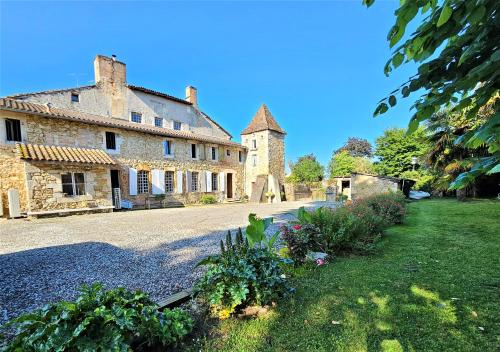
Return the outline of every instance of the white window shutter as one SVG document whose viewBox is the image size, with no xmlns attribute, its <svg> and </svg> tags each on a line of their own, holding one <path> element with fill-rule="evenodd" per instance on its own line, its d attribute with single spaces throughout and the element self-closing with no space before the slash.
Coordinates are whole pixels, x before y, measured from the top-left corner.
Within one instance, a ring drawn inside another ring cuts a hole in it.
<svg viewBox="0 0 500 352">
<path fill-rule="evenodd" d="M 180 194 L 184 193 L 183 192 L 183 172 L 181 171 L 177 171 L 176 186 L 176 192 Z"/>
<path fill-rule="evenodd" d="M 225 173 L 223 172 L 222 171 L 219 175 L 219 190 L 223 192 L 225 191 Z"/>
<path fill-rule="evenodd" d="M 164 170 L 160 170 L 154 169 L 152 171 L 152 193 L 156 195 L 165 193 L 165 174 Z"/>
<path fill-rule="evenodd" d="M 133 196 L 137 195 L 137 170 L 133 168 L 129 168 L 129 195 Z"/>
<path fill-rule="evenodd" d="M 191 173 L 190 171 L 186 171 L 186 182 L 187 180 L 186 185 L 187 189 L 186 190 L 187 192 L 191 192 L 191 185 L 192 181 L 191 177 Z"/>
<path fill-rule="evenodd" d="M 212 172 L 208 171 L 206 171 L 206 183 L 207 187 L 206 191 L 208 192 L 212 192 Z"/>
<path fill-rule="evenodd" d="M 206 192 L 207 190 L 207 181 L 206 177 L 205 172 L 204 173 L 203 171 L 199 173 L 199 177 L 201 178 L 200 182 L 201 186 L 200 188 L 201 192 Z"/>
</svg>

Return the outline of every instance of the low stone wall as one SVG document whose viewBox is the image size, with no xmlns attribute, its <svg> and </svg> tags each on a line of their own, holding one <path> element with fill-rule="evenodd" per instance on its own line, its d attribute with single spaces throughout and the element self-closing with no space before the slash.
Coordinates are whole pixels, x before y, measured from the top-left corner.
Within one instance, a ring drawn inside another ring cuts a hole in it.
<svg viewBox="0 0 500 352">
<path fill-rule="evenodd" d="M 398 182 L 390 178 L 381 177 L 368 175 L 356 174 L 351 176 L 351 199 L 354 200 L 359 199 L 370 196 L 370 195 L 384 193 L 390 191 L 394 191 L 394 192 L 398 190 Z"/>
</svg>

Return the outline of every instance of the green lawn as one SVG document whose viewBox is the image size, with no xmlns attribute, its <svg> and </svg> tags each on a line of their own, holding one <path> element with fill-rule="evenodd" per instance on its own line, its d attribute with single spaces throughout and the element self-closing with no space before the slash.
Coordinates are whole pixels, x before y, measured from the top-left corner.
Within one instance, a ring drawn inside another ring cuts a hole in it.
<svg viewBox="0 0 500 352">
<path fill-rule="evenodd" d="M 195 350 L 258 351 L 500 351 L 500 201 L 476 201 L 461 203 L 451 200 L 428 200 L 410 204 L 410 216 L 404 225 L 392 227 L 381 242 L 378 254 L 364 257 L 338 258 L 327 266 L 295 270 L 293 280 L 297 291 L 293 297 L 279 303 L 278 307 L 264 318 L 245 320 L 230 319 L 213 328 L 209 336 L 198 343 Z"/>
</svg>

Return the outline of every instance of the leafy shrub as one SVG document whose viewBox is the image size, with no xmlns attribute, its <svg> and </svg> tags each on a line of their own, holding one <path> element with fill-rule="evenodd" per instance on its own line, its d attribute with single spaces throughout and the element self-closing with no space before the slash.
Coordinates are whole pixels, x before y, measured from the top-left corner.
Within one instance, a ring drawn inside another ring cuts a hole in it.
<svg viewBox="0 0 500 352">
<path fill-rule="evenodd" d="M 216 202 L 216 198 L 212 195 L 202 195 L 200 198 L 200 202 L 203 204 L 215 204 Z"/>
<path fill-rule="evenodd" d="M 227 318 L 238 309 L 253 305 L 266 305 L 285 295 L 289 290 L 281 266 L 281 261 L 267 246 L 259 247 L 254 247 L 249 244 L 248 237 L 244 239 L 240 228 L 237 233 L 234 245 L 231 234 L 229 230 L 225 242 L 221 241 L 221 253 L 217 255 L 208 257 L 197 265 L 209 265 L 208 269 L 202 278 L 195 284 L 194 294 L 207 302 L 213 311 L 222 319 Z"/>
<path fill-rule="evenodd" d="M 370 207 L 374 210 L 376 214 L 383 218 L 388 224 L 401 224 L 406 216 L 406 199 L 403 193 L 399 192 L 388 192 L 367 197 L 360 200 L 355 203 L 358 204 L 365 204 Z"/>
<path fill-rule="evenodd" d="M 146 294 L 140 291 L 131 292 L 121 288 L 105 291 L 101 284 L 97 283 L 90 286 L 84 286 L 80 289 L 81 293 L 75 302 L 62 301 L 45 307 L 37 311 L 23 315 L 12 321 L 6 325 L 17 328 L 17 335 L 6 348 L 6 351 L 60 351 L 64 350 L 79 351 L 126 351 L 160 345 L 165 346 L 176 343 L 184 336 L 189 333 L 192 327 L 192 320 L 186 313 L 178 309 L 159 312 L 156 305 L 150 300 Z"/>
<path fill-rule="evenodd" d="M 295 264 L 300 264 L 304 261 L 308 252 L 318 250 L 321 244 L 319 240 L 319 230 L 313 225 L 305 223 L 304 225 L 296 224 L 292 226 L 281 226 L 281 238 L 287 245 L 287 255 L 293 260 Z"/>
</svg>

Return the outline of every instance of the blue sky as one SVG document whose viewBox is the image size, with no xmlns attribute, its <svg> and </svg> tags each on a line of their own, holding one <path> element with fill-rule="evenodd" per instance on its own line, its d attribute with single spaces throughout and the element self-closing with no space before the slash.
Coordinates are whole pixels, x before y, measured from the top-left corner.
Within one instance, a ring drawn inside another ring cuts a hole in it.
<svg viewBox="0 0 500 352">
<path fill-rule="evenodd" d="M 93 59 L 96 54 L 115 55 L 127 64 L 127 82 L 168 93 L 183 98 L 185 85 L 198 87 L 198 97 L 201 108 L 212 116 L 239 140 L 239 135 L 262 103 L 266 103 L 279 123 L 288 133 L 286 140 L 286 161 L 313 152 L 323 164 L 327 164 L 333 150 L 341 146 L 350 135 L 365 138 L 372 142 L 388 127 L 406 127 L 410 114 L 411 101 L 403 101 L 382 117 L 373 118 L 372 113 L 379 99 L 394 89 L 416 70 L 414 66 L 403 65 L 388 78 L 383 74 L 383 66 L 391 54 L 385 37 L 394 20 L 394 12 L 400 1 L 378 1 L 369 10 L 361 5 L 361 0 L 321 2 L 115 2 L 0 2 L 0 97 L 15 93 L 76 86 L 77 76 L 80 85 L 93 84 Z"/>
</svg>

